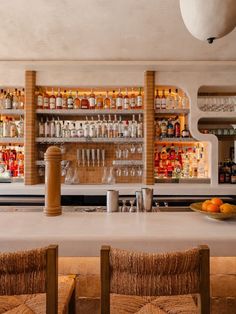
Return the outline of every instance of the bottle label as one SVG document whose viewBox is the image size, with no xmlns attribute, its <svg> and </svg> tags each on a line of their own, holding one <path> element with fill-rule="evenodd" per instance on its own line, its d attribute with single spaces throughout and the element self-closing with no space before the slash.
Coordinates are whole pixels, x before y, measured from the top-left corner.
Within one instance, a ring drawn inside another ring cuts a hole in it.
<svg viewBox="0 0 236 314">
<path fill-rule="evenodd" d="M 43 104 L 44 108 L 49 108 L 49 101 L 48 97 L 44 97 L 44 101 Z"/>
<path fill-rule="evenodd" d="M 42 137 L 44 136 L 44 128 L 43 124 L 40 123 L 39 126 L 39 136 Z"/>
<path fill-rule="evenodd" d="M 161 103 L 161 109 L 166 109 L 166 99 L 164 98 L 162 98 Z"/>
<path fill-rule="evenodd" d="M 140 94 L 138 97 L 137 95 L 137 107 L 140 107 L 138 108 L 142 107 L 143 102 L 142 97 Z"/>
<path fill-rule="evenodd" d="M 73 98 L 69 97 L 67 100 L 67 105 L 69 109 L 73 108 Z"/>
<path fill-rule="evenodd" d="M 116 100 L 116 105 L 117 109 L 122 109 L 123 105 L 123 99 L 120 97 L 119 96 Z"/>
<path fill-rule="evenodd" d="M 129 109 L 129 98 L 125 98 L 124 100 L 124 104 L 123 108 L 125 109 Z"/>
<path fill-rule="evenodd" d="M 39 108 L 43 108 L 43 96 L 39 95 L 37 99 L 37 107 Z"/>
<path fill-rule="evenodd" d="M 134 97 L 132 99 L 131 97 L 130 104 L 131 109 L 134 109 L 136 105 L 136 101 Z"/>
<path fill-rule="evenodd" d="M 161 110 L 161 103 L 160 98 L 156 98 L 155 103 L 155 109 L 159 110 L 160 108 Z"/>
<path fill-rule="evenodd" d="M 61 97 L 57 97 L 56 100 L 56 107 L 57 109 L 61 109 L 62 107 L 62 98 Z"/>
<path fill-rule="evenodd" d="M 50 109 L 55 109 L 56 103 L 56 99 L 54 98 L 50 98 Z"/>
<path fill-rule="evenodd" d="M 89 100 L 89 105 L 91 109 L 95 108 L 95 98 L 94 97 L 90 97 Z"/>
</svg>

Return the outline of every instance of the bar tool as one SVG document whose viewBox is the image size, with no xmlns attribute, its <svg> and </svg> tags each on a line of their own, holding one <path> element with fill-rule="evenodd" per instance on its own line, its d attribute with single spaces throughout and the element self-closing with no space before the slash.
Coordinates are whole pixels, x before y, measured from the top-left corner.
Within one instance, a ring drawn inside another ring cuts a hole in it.
<svg viewBox="0 0 236 314">
<path fill-rule="evenodd" d="M 92 161 L 92 166 L 95 167 L 95 149 L 91 149 Z"/>
<path fill-rule="evenodd" d="M 136 202 L 136 211 L 138 212 L 142 212 L 143 210 L 143 206 L 142 193 L 141 191 L 137 191 L 135 192 Z"/>
<path fill-rule="evenodd" d="M 142 195 L 143 207 L 143 211 L 148 212 L 152 211 L 153 192 L 153 189 L 147 188 L 143 188 L 141 189 Z"/>
<path fill-rule="evenodd" d="M 88 168 L 90 165 L 90 149 L 86 149 L 86 154 L 87 164 Z"/>
<path fill-rule="evenodd" d="M 107 212 L 118 212 L 119 202 L 119 192 L 115 190 L 108 190 L 107 193 Z"/>
</svg>

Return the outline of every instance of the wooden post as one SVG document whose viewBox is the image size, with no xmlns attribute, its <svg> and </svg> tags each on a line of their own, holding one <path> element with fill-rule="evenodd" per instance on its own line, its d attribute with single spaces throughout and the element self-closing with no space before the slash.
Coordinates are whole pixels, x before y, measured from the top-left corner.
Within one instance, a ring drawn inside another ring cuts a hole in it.
<svg viewBox="0 0 236 314">
<path fill-rule="evenodd" d="M 62 157 L 60 148 L 54 146 L 50 146 L 47 150 L 45 154 L 45 202 L 44 213 L 48 216 L 54 216 L 61 215 L 62 211 L 61 210 L 61 161 Z"/>
<path fill-rule="evenodd" d="M 101 270 L 100 268 L 101 276 L 101 314 L 110 314 L 110 265 L 109 258 L 110 250 L 110 246 L 103 245 L 101 249 L 100 254 L 100 264 Z"/>
<path fill-rule="evenodd" d="M 36 163 L 36 144 L 35 140 L 36 132 L 35 123 L 36 119 L 35 106 L 35 93 L 36 75 L 36 71 L 26 71 L 25 74 L 25 115 L 24 119 L 25 137 L 24 139 L 25 143 L 24 147 L 25 155 L 25 160 L 24 164 L 25 170 L 24 169 L 25 175 L 25 184 L 28 185 L 38 184 L 38 177 Z"/>
<path fill-rule="evenodd" d="M 47 250 L 47 263 L 46 284 L 46 314 L 57 314 L 58 312 L 58 246 L 56 245 L 50 245 Z"/>
<path fill-rule="evenodd" d="M 149 185 L 154 184 L 154 118 L 155 120 L 154 111 L 154 100 L 155 78 L 155 71 L 146 71 L 144 78 L 144 170 L 143 183 Z"/>
</svg>

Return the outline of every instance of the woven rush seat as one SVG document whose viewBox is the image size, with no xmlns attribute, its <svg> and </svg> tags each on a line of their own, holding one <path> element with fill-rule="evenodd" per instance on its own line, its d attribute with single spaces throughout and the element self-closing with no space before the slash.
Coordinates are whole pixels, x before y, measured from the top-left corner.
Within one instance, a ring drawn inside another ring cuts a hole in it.
<svg viewBox="0 0 236 314">
<path fill-rule="evenodd" d="M 101 250 L 101 314 L 130 314 L 134 313 L 145 314 L 210 314 L 209 259 L 209 248 L 205 245 L 204 245 L 181 252 L 153 253 L 136 252 L 112 248 L 109 246 L 103 246 Z"/>
<path fill-rule="evenodd" d="M 167 296 L 153 297 L 143 296 L 145 297 L 111 294 L 110 297 L 110 309 L 111 313 L 116 314 L 170 314 L 195 314 L 199 313 L 195 300 L 191 295 Z"/>
<path fill-rule="evenodd" d="M 29 294 L 9 296 L 0 296 L 0 314 L 4 313 L 11 314 L 46 314 L 46 293 L 38 293 L 36 294 Z M 74 288 L 74 278 L 67 276 L 58 276 L 58 314 L 62 314 L 67 313 L 67 307 Z"/>
</svg>

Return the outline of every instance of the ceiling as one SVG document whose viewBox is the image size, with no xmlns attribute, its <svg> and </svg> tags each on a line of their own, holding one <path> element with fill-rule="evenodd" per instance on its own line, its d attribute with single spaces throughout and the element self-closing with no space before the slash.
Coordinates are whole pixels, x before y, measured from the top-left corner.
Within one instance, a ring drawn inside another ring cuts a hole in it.
<svg viewBox="0 0 236 314">
<path fill-rule="evenodd" d="M 7 1 L 1 0 L 0 39 L 0 60 L 117 60 L 135 61 L 154 60 L 167 61 L 171 60 L 184 61 L 198 60 L 231 61 L 236 60 L 236 29 L 224 38 L 218 40 L 211 45 L 200 41 L 191 36 L 185 27 L 181 17 L 178 0 L 41 0 L 15 0 Z"/>
</svg>

